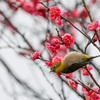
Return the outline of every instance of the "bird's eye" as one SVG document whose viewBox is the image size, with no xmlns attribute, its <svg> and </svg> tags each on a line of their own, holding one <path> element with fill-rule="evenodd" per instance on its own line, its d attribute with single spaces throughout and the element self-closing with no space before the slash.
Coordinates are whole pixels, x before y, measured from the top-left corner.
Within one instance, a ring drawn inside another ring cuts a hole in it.
<svg viewBox="0 0 100 100">
<path fill-rule="evenodd" d="M 56 65 L 55 65 L 52 67 L 56 68 Z"/>
</svg>

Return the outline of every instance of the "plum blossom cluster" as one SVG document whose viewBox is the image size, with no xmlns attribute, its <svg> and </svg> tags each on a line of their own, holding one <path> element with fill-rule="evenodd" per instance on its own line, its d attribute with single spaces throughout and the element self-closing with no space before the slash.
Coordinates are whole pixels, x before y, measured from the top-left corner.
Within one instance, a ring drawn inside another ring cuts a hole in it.
<svg viewBox="0 0 100 100">
<path fill-rule="evenodd" d="M 87 90 L 86 88 L 82 87 L 83 94 L 85 95 L 86 100 L 100 100 L 99 94 L 98 94 L 95 92 L 91 90 Z M 98 92 L 98 88 L 91 88 L 94 90 Z"/>
<path fill-rule="evenodd" d="M 60 42 L 61 44 L 63 40 L 63 44 L 64 43 L 66 47 L 71 47 L 73 45 L 74 41 L 74 37 L 69 34 L 70 33 L 65 33 L 64 37 L 63 35 L 62 37 L 62 41 L 57 38 L 53 38 L 51 41 L 51 45 L 50 43 L 47 43 L 45 44 L 46 48 L 51 52 L 49 53 L 55 54 L 53 53 L 57 53 L 57 50 L 60 49 Z"/>
<path fill-rule="evenodd" d="M 62 14 L 62 16 L 69 19 L 78 18 L 80 17 L 85 20 L 88 16 L 88 15 L 85 9 L 84 9 L 80 12 L 76 9 L 72 10 L 64 11 Z"/>
<path fill-rule="evenodd" d="M 75 90 L 77 90 L 78 86 L 79 85 L 72 80 L 73 79 L 68 79 L 68 82 L 69 86 Z"/>
<path fill-rule="evenodd" d="M 52 53 L 57 53 L 57 51 L 60 47 L 60 45 L 59 44 L 54 46 L 48 43 L 45 44 L 46 48 L 50 51 L 50 53 L 54 54 Z"/>
<path fill-rule="evenodd" d="M 21 7 L 23 3 L 23 1 L 21 0 L 8 0 L 8 3 L 9 7 L 15 11 L 17 11 L 19 7 Z"/>
<path fill-rule="evenodd" d="M 51 7 L 49 11 L 49 15 L 50 19 L 53 19 L 56 24 L 60 26 L 64 25 L 62 23 L 61 17 L 60 19 L 61 10 L 56 6 L 53 7 Z"/>
<path fill-rule="evenodd" d="M 62 16 L 66 18 L 71 19 L 74 17 L 74 18 L 78 18 L 80 15 L 80 13 L 76 10 L 78 9 L 73 9 L 75 10 L 70 11 L 72 10 L 64 11 L 62 14 Z"/>
<path fill-rule="evenodd" d="M 89 74 L 85 68 L 81 68 L 82 72 L 83 72 L 83 76 L 87 76 L 85 75 L 89 76 Z M 87 68 L 89 71 L 93 69 L 89 64 L 87 67 Z"/>
<path fill-rule="evenodd" d="M 90 23 L 87 28 L 88 28 L 89 31 L 93 31 L 97 29 L 97 31 L 100 37 L 100 26 L 98 22 L 99 21 L 94 21 Z M 94 42 L 98 41 L 97 40 L 97 36 L 94 36 L 93 41 Z"/>
<path fill-rule="evenodd" d="M 15 11 L 16 11 L 20 8 L 26 12 L 33 15 L 38 15 L 43 17 L 46 18 L 46 13 L 45 15 L 46 11 L 47 11 L 49 10 L 45 8 L 45 7 L 38 3 L 40 0 L 30 0 L 29 2 L 22 0 L 13 0 L 15 1 L 10 0 L 8 1 L 9 7 Z M 51 0 L 49 0 L 49 1 L 50 1 Z"/>
<path fill-rule="evenodd" d="M 53 37 L 50 41 L 45 43 L 45 45 L 47 49 L 50 53 L 52 58 L 52 61 L 45 61 L 45 64 L 49 67 L 50 67 L 54 64 L 61 61 L 63 57 L 64 57 L 66 53 L 65 52 L 64 56 L 59 56 L 58 50 L 59 52 L 63 50 L 66 51 L 67 48 L 65 47 L 69 47 L 73 45 L 74 41 L 74 37 L 67 33 L 65 33 L 65 35 L 60 38 L 58 37 Z M 32 60 L 33 58 L 33 61 L 39 57 L 40 55 L 40 54 L 37 50 L 33 55 Z M 66 73 L 66 79 L 69 75 L 70 78 L 72 75 L 73 74 L 69 74 L 67 75 Z M 61 39 L 62 37 L 62 41 Z"/>
</svg>

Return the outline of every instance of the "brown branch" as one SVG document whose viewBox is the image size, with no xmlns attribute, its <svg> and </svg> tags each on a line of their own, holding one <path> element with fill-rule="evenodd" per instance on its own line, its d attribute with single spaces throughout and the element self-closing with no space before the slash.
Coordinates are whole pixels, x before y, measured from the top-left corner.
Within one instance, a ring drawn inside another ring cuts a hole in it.
<svg viewBox="0 0 100 100">
<path fill-rule="evenodd" d="M 63 99 L 64 100 L 66 100 L 66 97 L 64 93 L 64 87 L 63 83 L 65 82 L 61 81 L 62 85 L 61 83 L 61 88 Z"/>
<path fill-rule="evenodd" d="M 90 42 L 91 43 L 100 51 L 100 49 L 91 39 L 88 35 L 83 32 L 78 28 L 70 21 L 69 20 L 64 18 L 64 17 L 60 15 L 61 19 L 62 19 L 66 21 L 71 25 L 77 30 L 85 36 Z M 38 2 L 47 8 L 50 10 L 50 8 L 49 8 L 45 5 L 42 3 L 44 2 Z"/>
<path fill-rule="evenodd" d="M 22 88 L 26 88 L 31 92 L 32 92 L 34 96 L 38 98 L 42 98 L 40 94 L 38 93 L 33 89 L 31 88 L 33 87 L 31 87 L 25 82 L 19 79 L 8 66 L 5 61 L 1 58 L 0 59 L 1 63 L 2 63 L 12 77 L 22 86 L 24 87 Z"/>
<path fill-rule="evenodd" d="M 98 92 L 92 89 L 79 80 L 78 81 L 78 82 L 75 80 L 69 77 L 71 79 L 77 84 L 81 85 L 82 86 L 88 90 L 90 91 L 91 90 L 95 92 L 100 95 L 100 92 Z"/>
<path fill-rule="evenodd" d="M 98 92 L 92 89 L 79 80 L 77 81 L 73 79 L 70 77 L 68 78 L 72 80 L 77 84 L 78 84 L 82 86 L 88 90 L 90 91 L 91 90 L 95 92 L 100 95 L 100 92 Z M 63 74 L 62 74 L 62 75 L 66 76 Z"/>
<path fill-rule="evenodd" d="M 22 37 L 29 47 L 33 49 L 32 50 L 34 53 L 35 51 L 27 40 L 24 36 L 25 35 L 21 34 L 21 32 L 8 20 L 4 13 L 0 10 L 0 12 L 4 18 L 6 20 L 4 21 L 8 21 L 6 22 L 11 25 L 20 36 L 22 36 Z"/>
<path fill-rule="evenodd" d="M 85 8 L 87 13 L 89 17 L 91 22 L 93 22 L 93 20 L 89 10 L 88 9 L 86 5 L 85 0 L 82 0 L 84 7 Z M 95 31 L 94 29 L 95 34 L 94 37 L 96 35 L 99 41 L 100 44 L 100 39 L 98 34 L 96 29 Z"/>
<path fill-rule="evenodd" d="M 99 88 L 100 90 L 100 86 L 95 79 L 91 73 L 85 65 L 85 68 L 90 75 L 90 76 L 94 82 Z"/>
<path fill-rule="evenodd" d="M 64 44 L 64 43 L 61 36 L 60 37 L 59 32 L 57 28 L 56 29 L 58 36 L 61 40 L 63 44 Z"/>
<path fill-rule="evenodd" d="M 70 87 L 70 89 L 71 89 L 79 96 L 85 100 L 85 97 L 78 92 L 73 89 Z M 68 82 L 60 76 L 58 77 L 65 83 L 66 83 L 67 86 L 69 86 Z"/>
<path fill-rule="evenodd" d="M 45 74 L 43 70 L 40 65 L 36 62 L 33 62 L 37 65 L 38 65 L 43 75 L 48 83 L 50 84 L 54 91 L 58 96 L 61 100 L 62 100 L 61 94 L 57 92 L 54 86 L 49 80 Z"/>
<path fill-rule="evenodd" d="M 90 91 L 91 90 L 100 95 L 100 92 L 98 92 L 89 87 L 79 80 L 77 80 L 81 83 L 77 83 L 83 86 L 85 88 Z"/>
<path fill-rule="evenodd" d="M 87 48 L 90 44 L 92 42 L 88 42 L 86 46 L 85 47 L 85 51 L 84 52 L 86 53 Z"/>
</svg>

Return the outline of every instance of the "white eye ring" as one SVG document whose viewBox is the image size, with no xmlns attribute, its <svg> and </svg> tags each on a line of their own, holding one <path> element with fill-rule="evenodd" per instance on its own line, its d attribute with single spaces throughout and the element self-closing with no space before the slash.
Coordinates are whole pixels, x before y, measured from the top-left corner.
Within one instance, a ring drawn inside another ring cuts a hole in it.
<svg viewBox="0 0 100 100">
<path fill-rule="evenodd" d="M 56 65 L 55 65 L 52 67 L 56 68 Z"/>
</svg>

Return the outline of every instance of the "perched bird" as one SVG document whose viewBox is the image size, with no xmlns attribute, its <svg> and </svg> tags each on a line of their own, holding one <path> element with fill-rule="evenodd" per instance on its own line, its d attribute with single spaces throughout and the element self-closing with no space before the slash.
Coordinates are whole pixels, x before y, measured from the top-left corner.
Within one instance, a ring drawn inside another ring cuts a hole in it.
<svg viewBox="0 0 100 100">
<path fill-rule="evenodd" d="M 63 61 L 56 63 L 52 65 L 51 70 L 52 72 L 61 73 L 71 73 L 75 71 L 80 68 L 81 68 L 89 63 L 92 59 L 100 56 L 100 55 L 96 56 L 88 56 L 88 55 L 77 52 L 72 52 L 68 54 L 61 60 Z"/>
</svg>

